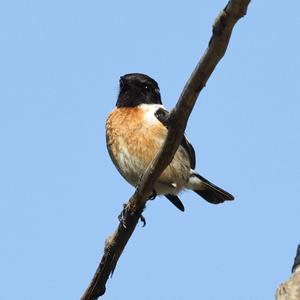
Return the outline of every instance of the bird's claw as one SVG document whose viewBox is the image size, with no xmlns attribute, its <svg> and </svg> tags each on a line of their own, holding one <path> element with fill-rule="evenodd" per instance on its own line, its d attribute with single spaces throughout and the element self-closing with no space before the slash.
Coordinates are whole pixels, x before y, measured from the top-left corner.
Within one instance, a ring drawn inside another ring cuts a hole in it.
<svg viewBox="0 0 300 300">
<path fill-rule="evenodd" d="M 142 227 L 145 227 L 146 224 L 146 220 L 144 216 L 142 215 L 140 216 L 140 220 L 143 224 Z"/>
</svg>

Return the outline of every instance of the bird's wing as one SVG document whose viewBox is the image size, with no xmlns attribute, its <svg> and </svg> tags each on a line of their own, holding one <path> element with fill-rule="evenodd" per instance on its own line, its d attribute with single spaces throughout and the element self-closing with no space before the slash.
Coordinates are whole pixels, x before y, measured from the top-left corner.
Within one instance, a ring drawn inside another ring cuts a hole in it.
<svg viewBox="0 0 300 300">
<path fill-rule="evenodd" d="M 189 158 L 190 164 L 191 169 L 195 169 L 196 162 L 195 151 L 192 145 L 193 144 L 190 144 L 185 135 L 184 135 L 181 142 L 181 146 L 184 148 L 187 153 Z M 168 128 L 168 118 L 169 112 L 165 109 L 161 107 L 157 109 L 155 113 L 156 118 L 167 128 Z"/>
</svg>

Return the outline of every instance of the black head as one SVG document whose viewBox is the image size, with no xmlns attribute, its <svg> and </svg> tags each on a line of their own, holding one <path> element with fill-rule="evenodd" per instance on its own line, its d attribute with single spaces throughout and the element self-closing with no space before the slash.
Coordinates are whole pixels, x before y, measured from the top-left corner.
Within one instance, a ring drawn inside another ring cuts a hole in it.
<svg viewBox="0 0 300 300">
<path fill-rule="evenodd" d="M 136 73 L 131 73 L 120 77 L 120 89 L 118 99 L 116 105 L 118 107 L 134 107 L 140 104 L 162 104 L 161 100 L 160 91 L 158 85 L 156 81 L 150 77 L 144 74 Z"/>
</svg>

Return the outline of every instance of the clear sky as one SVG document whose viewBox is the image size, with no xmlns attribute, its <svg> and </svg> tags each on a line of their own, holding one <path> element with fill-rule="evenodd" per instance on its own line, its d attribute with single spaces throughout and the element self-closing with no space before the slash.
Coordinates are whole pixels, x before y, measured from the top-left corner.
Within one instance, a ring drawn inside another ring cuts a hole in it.
<svg viewBox="0 0 300 300">
<path fill-rule="evenodd" d="M 0 134 L 1 138 L 0 159 L 0 270 L 1 300 L 21 299 L 28 300 L 79 299 L 94 273 L 101 256 L 105 238 L 118 226 L 117 216 L 133 191 L 118 173 L 107 154 L 104 128 L 107 115 L 114 107 L 118 91 L 118 76 L 137 71 L 148 74 L 159 82 L 164 103 L 167 108 L 172 108 L 192 70 L 206 47 L 211 34 L 211 24 L 227 1 L 157 1 L 74 1 L 1 0 L 0 5 Z M 200 299 L 215 300 L 273 300 L 276 287 L 289 276 L 297 245 L 300 241 L 300 183 L 300 102 L 299 75 L 300 63 L 299 16 L 300 2 L 252 1 L 247 16 L 236 25 L 226 54 L 201 94 L 189 121 L 186 132 L 197 153 L 197 171 L 236 196 L 236 201 L 217 206 L 210 205 L 193 193 L 181 194 L 186 210 L 183 214 L 162 197 L 150 202 L 144 214 L 148 223 L 144 229 L 139 224 L 107 286 L 106 300 Z"/>
</svg>

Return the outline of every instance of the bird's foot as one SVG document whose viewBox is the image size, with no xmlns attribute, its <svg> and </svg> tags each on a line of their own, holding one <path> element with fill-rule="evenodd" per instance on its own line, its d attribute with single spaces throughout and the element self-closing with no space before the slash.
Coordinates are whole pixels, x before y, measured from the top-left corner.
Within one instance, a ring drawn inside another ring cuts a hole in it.
<svg viewBox="0 0 300 300">
<path fill-rule="evenodd" d="M 154 200 L 156 198 L 157 194 L 155 190 L 153 190 L 151 195 L 149 196 L 148 200 Z"/>
<path fill-rule="evenodd" d="M 118 219 L 120 223 L 125 229 L 127 228 L 126 219 L 128 215 L 129 214 L 133 215 L 135 213 L 133 212 L 129 212 L 127 209 L 127 204 L 124 203 L 123 205 L 123 209 L 119 216 L 118 215 Z M 140 221 L 143 223 L 142 227 L 145 227 L 146 223 L 146 219 L 145 218 L 141 213 L 140 217 Z"/>
</svg>

